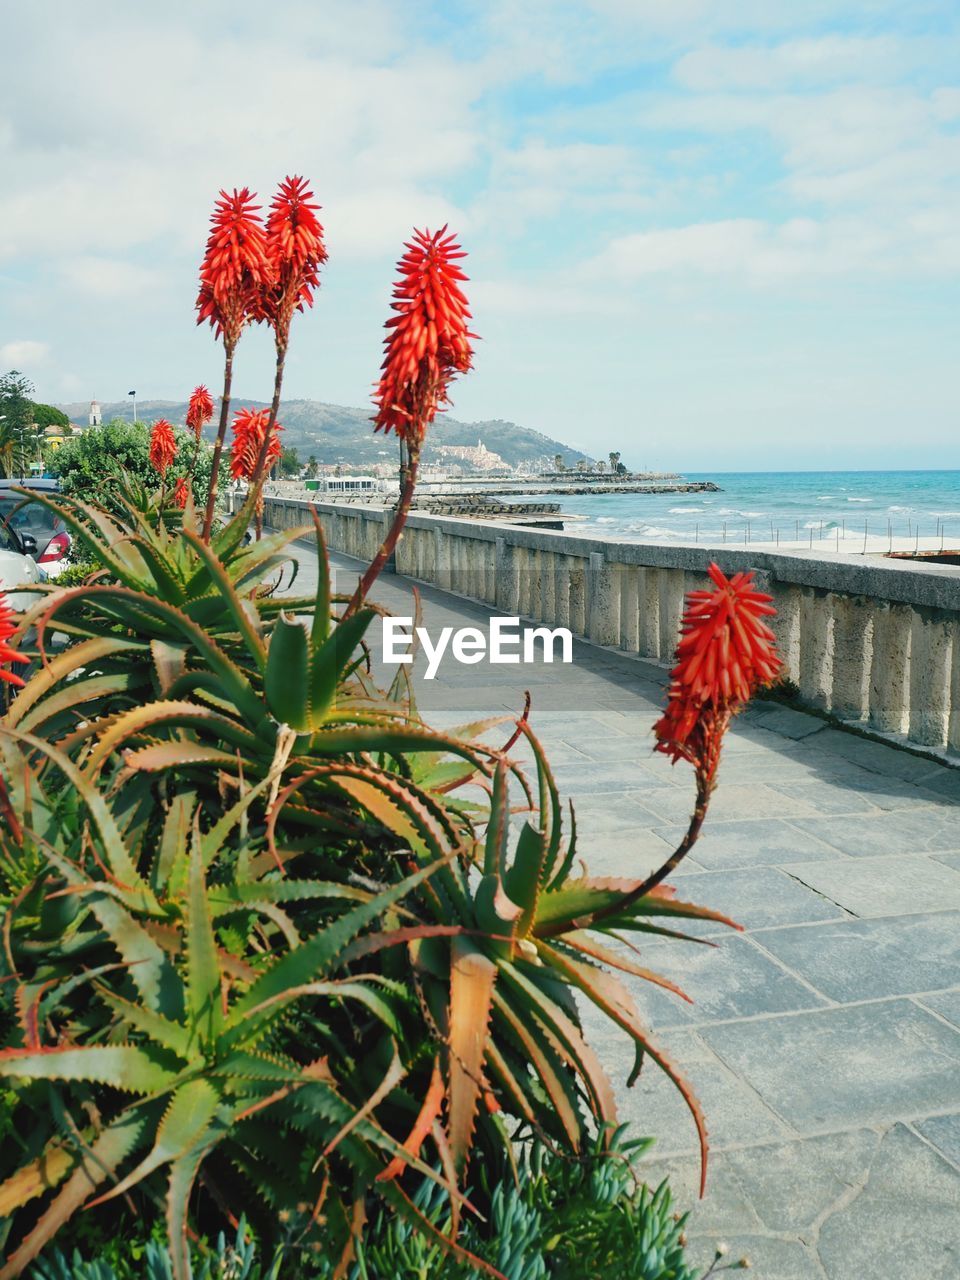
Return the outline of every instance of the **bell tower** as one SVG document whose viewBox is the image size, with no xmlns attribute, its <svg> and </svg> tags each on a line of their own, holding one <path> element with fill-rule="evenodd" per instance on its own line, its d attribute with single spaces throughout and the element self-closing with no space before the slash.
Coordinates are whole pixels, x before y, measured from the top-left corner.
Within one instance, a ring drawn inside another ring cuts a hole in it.
<svg viewBox="0 0 960 1280">
<path fill-rule="evenodd" d="M 93 399 L 90 404 L 90 407 L 88 420 L 89 426 L 93 427 L 102 425 L 102 419 L 101 406 L 97 400 Z"/>
</svg>

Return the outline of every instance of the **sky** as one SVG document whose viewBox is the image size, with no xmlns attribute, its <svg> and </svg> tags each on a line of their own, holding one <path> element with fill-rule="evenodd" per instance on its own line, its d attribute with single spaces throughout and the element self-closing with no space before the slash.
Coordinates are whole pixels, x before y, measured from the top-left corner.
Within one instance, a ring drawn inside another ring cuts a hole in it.
<svg viewBox="0 0 960 1280">
<path fill-rule="evenodd" d="M 487 0 L 471 3 L 206 0 L 146 6 L 119 0 L 50 0 L 7 9 L 0 103 L 0 368 L 25 371 L 45 401 L 184 398 L 200 380 L 219 390 L 223 352 L 194 319 L 196 275 L 217 190 L 248 185 L 267 203 L 285 174 L 306 174 L 320 202 L 330 257 L 313 311 L 296 319 L 285 381 L 286 396 L 362 406 L 376 377 L 396 260 L 412 227 L 451 225 L 463 242 L 478 347 L 475 370 L 453 387 L 458 420 L 510 419 L 600 456 L 617 448 L 627 463 L 690 471 L 960 467 L 960 9 L 954 0 Z M 273 355 L 269 332 L 249 330 L 239 345 L 233 385 L 240 396 L 269 399 Z"/>
</svg>

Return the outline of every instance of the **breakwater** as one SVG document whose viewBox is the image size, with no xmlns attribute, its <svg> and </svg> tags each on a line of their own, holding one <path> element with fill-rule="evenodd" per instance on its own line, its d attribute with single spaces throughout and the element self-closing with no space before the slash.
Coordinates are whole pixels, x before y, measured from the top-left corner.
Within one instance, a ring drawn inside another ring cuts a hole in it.
<svg viewBox="0 0 960 1280">
<path fill-rule="evenodd" d="M 772 594 L 778 613 L 773 623 L 787 672 L 803 702 L 878 735 L 960 759 L 960 567 L 887 558 L 674 543 L 667 545 L 609 542 L 548 530 L 526 529 L 419 513 L 412 515 L 397 550 L 396 571 L 456 594 L 486 602 L 500 613 L 569 628 L 584 639 L 666 664 L 673 658 L 685 592 L 705 586 L 705 569 L 715 559 L 726 572 L 754 569 L 760 586 Z M 316 503 L 330 548 L 369 560 L 382 542 L 391 514 L 375 507 Z M 309 523 L 307 503 L 267 498 L 264 517 L 272 527 L 291 528 Z"/>
</svg>

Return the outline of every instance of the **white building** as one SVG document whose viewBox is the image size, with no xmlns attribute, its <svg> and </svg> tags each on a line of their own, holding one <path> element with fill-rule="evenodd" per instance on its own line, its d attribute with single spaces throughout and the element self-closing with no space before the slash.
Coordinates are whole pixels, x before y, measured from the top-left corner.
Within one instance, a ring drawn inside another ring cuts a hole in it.
<svg viewBox="0 0 960 1280">
<path fill-rule="evenodd" d="M 438 453 L 443 459 L 454 458 L 462 461 L 474 469 L 486 471 L 506 469 L 507 465 L 501 456 L 487 449 L 479 438 L 476 446 L 459 446 L 441 445 L 436 448 Z"/>
<path fill-rule="evenodd" d="M 377 491 L 380 486 L 376 478 L 368 475 L 359 476 L 329 476 L 324 479 L 323 484 L 324 491 L 330 493 L 367 493 Z"/>
<path fill-rule="evenodd" d="M 90 402 L 90 407 L 88 421 L 90 427 L 102 426 L 102 415 L 100 403 L 95 398 Z"/>
</svg>

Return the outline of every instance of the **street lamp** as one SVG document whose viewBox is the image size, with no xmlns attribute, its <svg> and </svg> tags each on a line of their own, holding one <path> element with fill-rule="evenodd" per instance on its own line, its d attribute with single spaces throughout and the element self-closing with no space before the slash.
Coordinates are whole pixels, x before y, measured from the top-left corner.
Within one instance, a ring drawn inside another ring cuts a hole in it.
<svg viewBox="0 0 960 1280">
<path fill-rule="evenodd" d="M 136 390 L 128 391 L 128 396 L 133 398 L 133 423 L 137 424 Z"/>
</svg>

